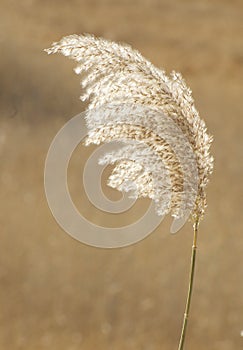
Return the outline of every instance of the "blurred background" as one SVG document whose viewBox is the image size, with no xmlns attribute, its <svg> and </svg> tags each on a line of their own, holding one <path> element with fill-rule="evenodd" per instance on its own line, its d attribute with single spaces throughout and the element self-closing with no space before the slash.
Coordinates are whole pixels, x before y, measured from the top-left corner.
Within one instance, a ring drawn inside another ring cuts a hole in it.
<svg viewBox="0 0 243 350">
<path fill-rule="evenodd" d="M 176 235 L 169 235 L 171 217 L 164 220 L 158 229 L 146 239 L 128 248 L 112 250 L 93 248 L 75 241 L 60 228 L 52 216 L 46 201 L 43 184 L 44 161 L 51 141 L 63 124 L 86 107 L 79 99 L 80 92 L 79 79 L 73 72 L 74 63 L 64 57 L 47 55 L 42 50 L 65 35 L 76 33 L 91 33 L 105 38 L 129 43 L 157 66 L 164 68 L 168 73 L 172 70 L 180 71 L 192 89 L 196 105 L 215 139 L 212 149 L 215 160 L 215 170 L 208 188 L 208 210 L 200 228 L 198 256 L 194 292 L 186 344 L 186 349 L 239 350 L 243 348 L 243 260 L 242 213 L 243 195 L 242 191 L 243 107 L 242 101 L 243 75 L 243 2 L 235 0 L 206 1 L 180 0 L 72 0 L 68 1 L 26 0 L 0 0 L 0 75 L 0 158 L 1 203 L 0 214 L 1 229 L 0 260 L 0 349 L 8 350 L 57 349 L 63 350 L 90 349 L 140 350 L 177 349 L 186 297 L 192 237 L 192 230 L 190 222 Z M 133 209 L 122 217 L 101 213 L 89 203 L 80 184 L 83 166 L 91 150 L 80 146 L 75 152 L 70 164 L 69 185 L 74 199 L 83 215 L 97 223 L 104 225 L 129 222 L 141 214 L 148 204 L 146 200 L 138 202 Z M 115 191 L 104 189 L 114 200 L 120 197 Z"/>
</svg>

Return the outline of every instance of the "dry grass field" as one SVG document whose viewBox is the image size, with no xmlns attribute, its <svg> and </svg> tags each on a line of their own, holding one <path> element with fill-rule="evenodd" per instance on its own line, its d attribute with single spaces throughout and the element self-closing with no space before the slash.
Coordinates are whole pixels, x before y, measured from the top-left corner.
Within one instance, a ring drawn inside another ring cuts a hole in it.
<svg viewBox="0 0 243 350">
<path fill-rule="evenodd" d="M 171 0 L 65 0 L 1 0 L 0 5 L 0 93 L 0 185 L 1 197 L 0 220 L 0 350 L 156 350 L 160 349 L 173 350 L 177 348 L 185 302 L 192 236 L 191 224 L 186 224 L 177 235 L 169 235 L 170 218 L 165 219 L 158 229 L 146 239 L 131 247 L 114 250 L 103 250 L 87 246 L 74 240 L 59 227 L 52 216 L 45 198 L 43 182 L 44 162 L 51 141 L 63 124 L 76 114 L 85 109 L 85 105 L 78 99 L 80 92 L 79 79 L 73 72 L 74 63 L 60 56 L 47 56 L 42 50 L 65 35 L 75 33 L 90 33 L 110 39 L 129 43 L 155 64 L 168 72 L 176 70 L 181 72 L 192 89 L 196 105 L 215 139 L 212 149 L 215 159 L 215 170 L 208 188 L 208 209 L 200 230 L 196 278 L 186 345 L 187 350 L 243 350 L 243 243 L 243 193 L 242 189 L 243 113 L 243 2 L 235 0 Z M 104 225 L 124 222 L 114 215 L 103 214 L 90 205 L 80 184 L 83 166 L 90 151 L 80 146 L 71 160 L 69 182 L 72 194 L 80 209 L 89 219 Z M 124 220 L 133 220 L 148 203 L 141 200 Z M 117 196 L 112 190 L 107 192 L 112 196 Z"/>
</svg>

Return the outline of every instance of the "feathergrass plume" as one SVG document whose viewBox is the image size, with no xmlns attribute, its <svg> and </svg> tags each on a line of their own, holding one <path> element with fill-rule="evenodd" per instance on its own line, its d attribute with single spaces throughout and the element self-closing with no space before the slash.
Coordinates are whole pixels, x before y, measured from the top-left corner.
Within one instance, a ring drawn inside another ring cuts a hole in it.
<svg viewBox="0 0 243 350">
<path fill-rule="evenodd" d="M 46 50 L 48 54 L 59 52 L 78 62 L 75 72 L 79 74 L 84 73 L 81 85 L 85 92 L 81 97 L 82 102 L 90 98 L 90 103 L 86 115 L 87 125 L 90 131 L 85 145 L 92 143 L 109 142 L 113 140 L 123 141 L 128 146 L 117 154 L 111 154 L 102 162 L 117 164 L 109 180 L 109 185 L 123 191 L 129 191 L 132 196 L 143 197 L 147 196 L 155 200 L 158 214 L 163 215 L 171 211 L 172 215 L 177 218 L 184 217 L 189 209 L 194 220 L 202 219 L 206 205 L 205 188 L 213 168 L 213 159 L 209 152 L 212 137 L 208 135 L 204 121 L 200 118 L 194 104 L 190 89 L 186 85 L 181 75 L 172 71 L 169 77 L 164 72 L 153 65 L 138 52 L 127 45 L 116 43 L 89 35 L 70 35 L 53 44 L 51 48 Z M 192 162 L 196 162 L 196 173 L 194 168 Z M 139 172 L 137 162 L 141 167 Z M 143 144 L 138 147 L 138 142 Z"/>
<path fill-rule="evenodd" d="M 89 132 L 85 144 L 99 144 L 103 142 L 120 141 L 124 144 L 121 148 L 103 156 L 100 160 L 100 164 L 114 164 L 114 169 L 108 180 L 110 186 L 119 190 L 128 192 L 132 197 L 148 197 L 154 200 L 156 210 L 159 215 L 164 215 L 170 212 L 175 218 L 170 231 L 176 232 L 191 215 L 194 231 L 187 298 L 180 340 L 178 349 L 183 350 L 191 300 L 194 275 L 199 221 L 203 218 L 206 206 L 206 196 L 205 189 L 213 169 L 213 158 L 210 154 L 210 146 L 212 142 L 212 137 L 208 135 L 206 126 L 195 107 L 191 91 L 186 85 L 180 73 L 173 72 L 168 76 L 165 72 L 155 67 L 137 51 L 133 50 L 130 46 L 116 43 L 89 35 L 72 35 L 63 38 L 46 50 L 49 54 L 59 52 L 78 62 L 75 72 L 82 75 L 82 87 L 84 91 L 81 100 L 90 100 L 86 115 L 86 122 Z"/>
</svg>

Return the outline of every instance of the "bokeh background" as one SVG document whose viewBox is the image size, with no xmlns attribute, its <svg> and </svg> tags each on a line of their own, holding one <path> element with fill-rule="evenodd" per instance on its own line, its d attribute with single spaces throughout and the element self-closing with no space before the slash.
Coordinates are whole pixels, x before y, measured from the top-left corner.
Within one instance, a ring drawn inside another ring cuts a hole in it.
<svg viewBox="0 0 243 350">
<path fill-rule="evenodd" d="M 192 236 L 191 224 L 186 224 L 179 234 L 173 236 L 168 233 L 171 219 L 167 218 L 153 234 L 136 245 L 116 250 L 103 250 L 83 245 L 70 237 L 58 226 L 51 214 L 45 198 L 43 183 L 44 162 L 51 141 L 62 125 L 86 107 L 78 98 L 80 93 L 79 78 L 71 71 L 75 64 L 63 57 L 46 55 L 42 50 L 66 34 L 87 32 L 110 39 L 129 43 L 155 64 L 168 72 L 175 70 L 182 72 L 192 90 L 198 108 L 215 139 L 212 149 L 215 159 L 215 170 L 208 188 L 208 208 L 206 216 L 200 227 L 199 246 L 195 285 L 186 344 L 186 349 L 239 350 L 243 348 L 243 285 L 242 161 L 243 105 L 242 101 L 243 75 L 243 3 L 239 0 L 184 0 L 102 0 L 47 0 L 0 0 L 0 111 L 0 179 L 1 183 L 0 232 L 0 349 L 8 350 L 57 349 L 63 350 L 90 349 L 140 350 L 177 349 L 186 295 Z M 142 212 L 148 203 L 139 201 L 133 211 L 122 218 L 100 212 L 89 203 L 80 184 L 83 166 L 90 151 L 80 146 L 71 160 L 69 183 L 75 201 L 85 216 L 102 225 L 131 221 Z M 120 198 L 117 192 L 105 190 L 114 199 Z"/>
</svg>

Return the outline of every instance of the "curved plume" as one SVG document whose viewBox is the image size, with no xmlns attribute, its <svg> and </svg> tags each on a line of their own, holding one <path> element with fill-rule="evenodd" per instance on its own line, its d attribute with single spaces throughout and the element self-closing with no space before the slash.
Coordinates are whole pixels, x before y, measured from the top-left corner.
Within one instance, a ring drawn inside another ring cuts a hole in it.
<svg viewBox="0 0 243 350">
<path fill-rule="evenodd" d="M 48 54 L 59 52 L 78 62 L 75 72 L 82 75 L 82 86 L 85 92 L 81 97 L 82 100 L 91 99 L 86 115 L 87 125 L 90 131 L 85 144 L 115 141 L 122 141 L 125 145 L 118 151 L 105 156 L 101 161 L 106 164 L 115 163 L 115 168 L 109 180 L 109 185 L 123 191 L 128 191 L 134 196 L 151 198 L 155 201 L 158 214 L 163 215 L 170 211 L 175 218 L 187 218 L 188 209 L 195 221 L 203 217 L 206 205 L 205 188 L 213 168 L 213 159 L 209 152 L 212 137 L 207 134 L 206 126 L 194 106 L 194 102 L 190 90 L 179 73 L 172 72 L 169 76 L 154 66 L 139 53 L 129 46 L 112 42 L 89 35 L 72 35 L 63 38 L 60 42 L 54 43 L 51 48 L 47 49 Z"/>
</svg>

